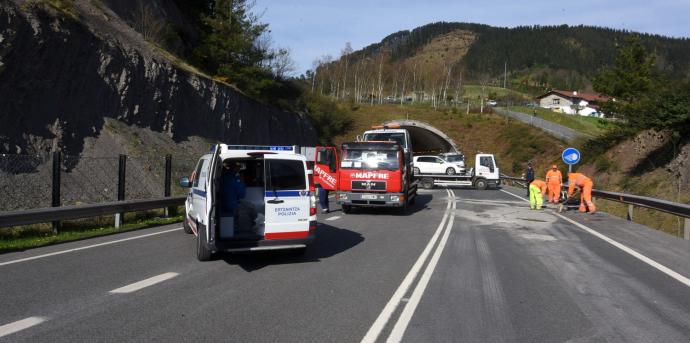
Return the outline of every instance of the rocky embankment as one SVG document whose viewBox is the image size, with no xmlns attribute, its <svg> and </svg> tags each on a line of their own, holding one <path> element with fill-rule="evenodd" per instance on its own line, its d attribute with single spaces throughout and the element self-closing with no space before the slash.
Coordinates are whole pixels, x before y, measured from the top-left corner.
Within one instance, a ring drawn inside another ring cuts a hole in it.
<svg viewBox="0 0 690 343">
<path fill-rule="evenodd" d="M 195 71 L 163 50 L 148 42 L 104 3 L 97 1 L 15 1 L 2 0 L 0 8 L 0 153 L 33 153 L 60 149 L 73 156 L 83 152 L 85 139 L 98 137 L 103 129 L 106 118 L 113 118 L 126 124 L 165 133 L 176 142 L 188 141 L 190 137 L 200 137 L 210 141 L 251 144 L 293 144 L 308 145 L 316 143 L 316 132 L 303 115 L 288 112 L 254 101 L 229 85 L 215 81 Z"/>
</svg>

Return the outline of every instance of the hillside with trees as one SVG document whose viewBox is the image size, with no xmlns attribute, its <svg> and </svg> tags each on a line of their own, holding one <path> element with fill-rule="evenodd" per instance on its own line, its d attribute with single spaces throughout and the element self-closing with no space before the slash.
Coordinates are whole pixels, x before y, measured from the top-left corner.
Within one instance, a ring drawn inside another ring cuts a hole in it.
<svg viewBox="0 0 690 343">
<path fill-rule="evenodd" d="M 521 90 L 533 94 L 553 88 L 591 90 L 594 76 L 603 68 L 614 63 L 617 49 L 628 37 L 638 36 L 641 45 L 653 53 L 658 71 L 671 80 L 687 80 L 690 76 L 690 40 L 590 26 L 526 26 L 511 28 L 494 27 L 480 24 L 439 22 L 422 26 L 409 31 L 400 31 L 387 36 L 380 42 L 355 51 L 347 43 L 339 56 L 322 56 L 315 61 L 313 70 L 307 75 L 317 92 L 340 98 L 350 97 L 359 101 L 373 100 L 380 102 L 387 96 L 399 97 L 403 94 L 424 93 L 431 102 L 462 101 L 462 84 L 503 86 L 505 75 L 508 88 Z"/>
</svg>

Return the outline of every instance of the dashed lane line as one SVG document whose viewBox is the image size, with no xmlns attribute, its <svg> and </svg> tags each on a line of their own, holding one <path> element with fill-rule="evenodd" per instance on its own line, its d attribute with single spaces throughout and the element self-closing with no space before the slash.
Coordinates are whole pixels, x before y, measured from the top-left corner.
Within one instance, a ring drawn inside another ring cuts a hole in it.
<svg viewBox="0 0 690 343">
<path fill-rule="evenodd" d="M 432 250 L 435 244 L 442 232 L 450 213 L 451 205 L 454 201 L 452 194 L 447 188 L 446 191 L 448 196 L 446 208 L 441 221 L 435 232 L 422 252 L 410 270 L 367 332 L 361 342 L 366 343 L 374 343 L 384 329 L 398 305 L 402 302 L 404 297 L 412 283 L 416 278 Z"/>
<path fill-rule="evenodd" d="M 78 251 L 114 244 L 148 237 L 167 233 L 183 229 L 181 227 L 179 228 L 171 229 L 153 233 L 137 236 L 122 239 L 111 241 L 101 243 L 77 248 L 59 251 L 35 256 L 13 260 L 5 262 L 1 262 L 0 266 L 4 266 L 13 264 L 23 262 L 54 256 Z"/>
<path fill-rule="evenodd" d="M 655 261 L 627 246 L 614 240 L 599 232 L 573 220 L 558 213 L 552 213 L 558 217 L 571 223 L 581 229 L 599 238 L 634 257 L 656 269 L 678 281 L 689 287 L 690 287 L 690 279 L 671 269 L 660 263 Z M 529 201 L 512 193 L 502 190 L 501 191 L 503 192 L 519 198 L 525 201 L 529 202 Z"/>
<path fill-rule="evenodd" d="M 115 294 L 130 293 L 137 291 L 142 289 L 162 282 L 173 278 L 179 275 L 178 273 L 170 272 L 162 274 L 150 278 L 121 287 L 110 291 L 109 293 Z"/>
<path fill-rule="evenodd" d="M 46 317 L 34 316 L 35 317 L 30 317 L 17 321 L 7 324 L 0 326 L 0 338 L 29 328 L 35 326 L 44 322 L 50 319 Z"/>
<path fill-rule="evenodd" d="M 332 221 L 337 220 L 341 218 L 341 216 L 332 216 L 334 217 L 330 217 L 325 220 L 327 221 Z"/>
</svg>

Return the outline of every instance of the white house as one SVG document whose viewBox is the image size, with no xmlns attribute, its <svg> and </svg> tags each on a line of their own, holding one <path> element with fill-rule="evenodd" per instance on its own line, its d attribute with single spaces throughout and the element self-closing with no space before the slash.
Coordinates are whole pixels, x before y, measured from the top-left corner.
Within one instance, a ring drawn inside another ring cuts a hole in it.
<svg viewBox="0 0 690 343">
<path fill-rule="evenodd" d="M 611 99 L 598 93 L 582 93 L 575 91 L 552 90 L 536 98 L 538 99 L 540 108 L 548 108 L 554 111 L 573 115 L 578 114 L 582 116 L 601 117 L 603 116 L 598 105 Z"/>
</svg>

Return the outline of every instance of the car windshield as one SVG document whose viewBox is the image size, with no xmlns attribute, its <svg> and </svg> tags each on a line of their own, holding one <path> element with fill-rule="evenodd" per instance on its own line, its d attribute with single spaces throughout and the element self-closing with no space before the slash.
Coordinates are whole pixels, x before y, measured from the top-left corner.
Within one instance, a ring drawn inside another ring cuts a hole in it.
<svg viewBox="0 0 690 343">
<path fill-rule="evenodd" d="M 386 133 L 383 132 L 379 133 L 369 133 L 364 135 L 364 141 L 394 141 L 406 148 L 405 141 L 405 137 L 404 133 L 391 133 L 393 132 Z"/>
<path fill-rule="evenodd" d="M 446 155 L 445 158 L 446 161 L 451 162 L 463 162 L 464 160 L 464 156 L 462 155 Z"/>
<path fill-rule="evenodd" d="M 398 170 L 400 166 L 398 156 L 398 152 L 394 150 L 377 151 L 362 149 L 348 149 L 343 151 L 343 158 L 341 164 L 341 168 L 348 169 L 375 169 Z"/>
</svg>

